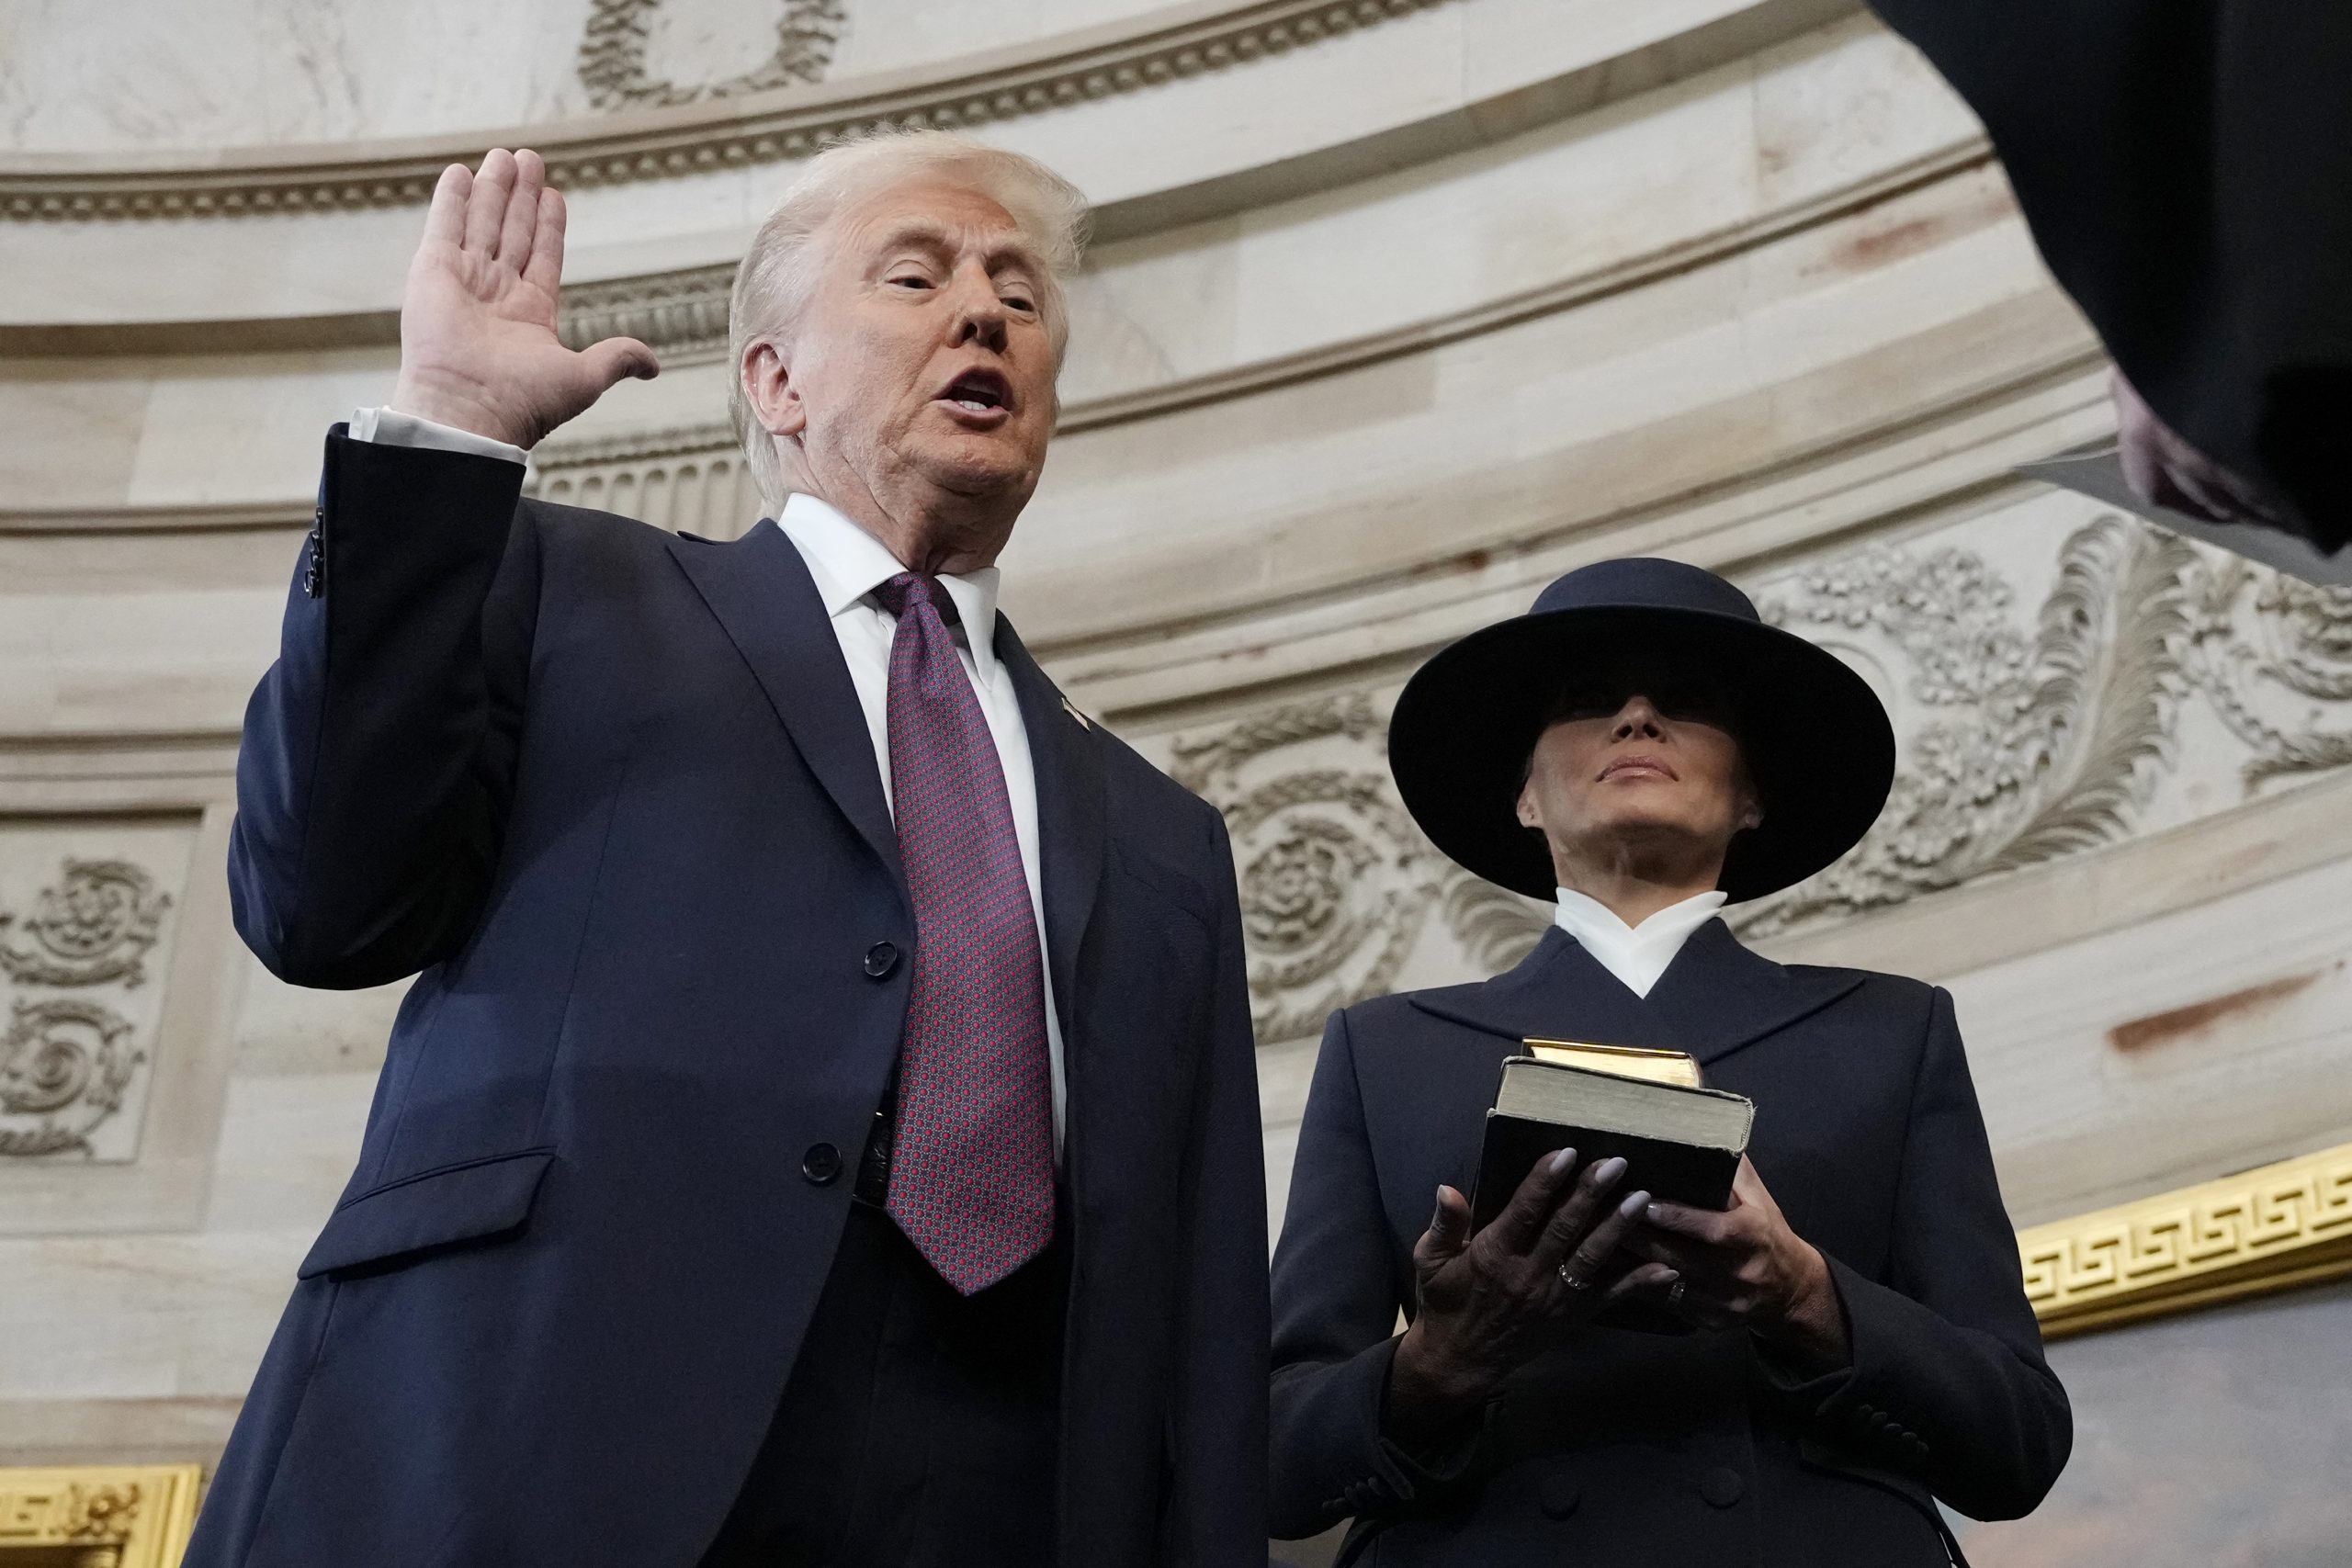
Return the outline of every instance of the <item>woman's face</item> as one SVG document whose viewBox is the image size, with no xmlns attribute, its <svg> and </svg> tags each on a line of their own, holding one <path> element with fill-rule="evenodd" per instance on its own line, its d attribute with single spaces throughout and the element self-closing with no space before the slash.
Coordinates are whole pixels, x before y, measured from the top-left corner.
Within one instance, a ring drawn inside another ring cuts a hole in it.
<svg viewBox="0 0 2352 1568">
<path fill-rule="evenodd" d="M 1517 808 L 1521 823 L 1543 831 L 1561 871 L 1582 865 L 1624 867 L 1661 855 L 1677 867 L 1720 862 L 1736 833 L 1761 821 L 1761 812 L 1729 724 L 1729 705 L 1707 681 L 1656 674 L 1582 681 L 1565 693 L 1534 748 Z"/>
</svg>

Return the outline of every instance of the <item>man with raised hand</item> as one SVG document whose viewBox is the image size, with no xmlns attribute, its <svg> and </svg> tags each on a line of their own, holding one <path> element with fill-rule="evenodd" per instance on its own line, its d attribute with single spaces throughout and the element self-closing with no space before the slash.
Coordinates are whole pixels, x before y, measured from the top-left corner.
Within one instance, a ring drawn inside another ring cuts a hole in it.
<svg viewBox="0 0 2352 1568">
<path fill-rule="evenodd" d="M 190 1564 L 320 1568 L 1217 1564 L 1262 1562 L 1267 1319 L 1261 1145 L 1238 903 L 1224 824 L 1063 699 L 998 612 L 996 558 L 1040 476 L 1086 206 L 1076 190 L 1030 160 L 925 132 L 864 140 L 817 157 L 759 231 L 740 270 L 731 314 L 734 412 L 772 517 L 727 545 L 521 497 L 524 450 L 655 358 L 628 339 L 568 351 L 556 335 L 565 208 L 530 152 L 444 173 L 407 285 L 395 395 L 328 436 L 318 517 L 244 734 L 231 872 L 238 929 L 269 969 L 297 985 L 359 987 L 418 975 L 399 1014 L 355 1176 L 309 1258 L 210 1493 Z"/>
</svg>

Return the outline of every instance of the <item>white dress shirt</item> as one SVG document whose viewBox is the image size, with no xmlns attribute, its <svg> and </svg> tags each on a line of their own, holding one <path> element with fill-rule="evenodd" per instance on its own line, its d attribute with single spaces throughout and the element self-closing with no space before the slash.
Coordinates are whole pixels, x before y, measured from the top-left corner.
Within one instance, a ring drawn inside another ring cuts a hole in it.
<svg viewBox="0 0 2352 1568">
<path fill-rule="evenodd" d="M 842 513 L 812 495 L 794 494 L 784 508 L 779 525 L 804 558 L 842 651 L 871 738 L 886 805 L 893 799 L 888 738 L 888 671 L 896 621 L 873 597 L 873 589 L 906 569 L 881 542 Z M 1029 744 L 1012 675 L 992 649 L 1000 577 L 993 567 L 938 579 L 956 607 L 960 624 L 951 629 L 998 752 L 1038 931 L 1056 1149 L 1062 1147 L 1067 1112 L 1067 1084 L 1063 1040 L 1046 960 L 1036 783 Z M 525 463 L 523 448 L 387 409 L 357 410 L 349 425 L 352 439 L 467 452 Z"/>
<path fill-rule="evenodd" d="M 1728 899 L 1723 891 L 1705 892 L 1655 912 L 1637 927 L 1628 926 L 1606 906 L 1581 892 L 1563 887 L 1556 889 L 1555 924 L 1577 942 L 1600 964 L 1637 996 L 1645 998 L 1693 931 L 1712 919 Z"/>
</svg>

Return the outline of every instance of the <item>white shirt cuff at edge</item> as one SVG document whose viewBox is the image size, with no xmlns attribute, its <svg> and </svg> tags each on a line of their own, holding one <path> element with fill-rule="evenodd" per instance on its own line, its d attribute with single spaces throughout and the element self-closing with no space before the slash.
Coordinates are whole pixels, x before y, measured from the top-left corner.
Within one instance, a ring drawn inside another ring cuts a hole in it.
<svg viewBox="0 0 2352 1568">
<path fill-rule="evenodd" d="M 379 444 L 459 452 L 527 464 L 527 453 L 519 446 L 383 407 L 370 407 L 356 410 L 349 423 L 349 438 Z"/>
</svg>

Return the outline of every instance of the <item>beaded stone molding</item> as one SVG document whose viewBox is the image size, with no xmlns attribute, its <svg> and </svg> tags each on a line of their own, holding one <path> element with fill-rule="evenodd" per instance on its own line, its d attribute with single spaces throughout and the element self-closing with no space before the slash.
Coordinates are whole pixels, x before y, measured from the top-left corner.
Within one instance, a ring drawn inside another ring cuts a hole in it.
<svg viewBox="0 0 2352 1568">
<path fill-rule="evenodd" d="M 835 138 L 876 128 L 969 128 L 1121 95 L 1258 60 L 1447 3 L 1443 0 L 1263 0 L 1242 7 L 1187 6 L 1148 15 L 1141 21 L 1006 54 L 959 74 L 814 87 L 796 85 L 722 99 L 722 112 L 696 102 L 505 132 L 545 154 L 550 182 L 561 187 L 624 184 L 804 158 Z M 278 153 L 264 149 L 167 161 L 130 169 L 95 168 L 83 157 L 25 157 L 0 167 L 0 217 L 15 220 L 168 218 L 378 208 L 423 203 L 448 163 L 472 160 L 496 135 L 383 143 L 390 150 L 355 157 L 325 155 L 314 146 Z"/>
</svg>

